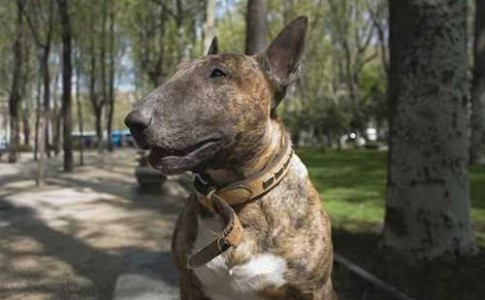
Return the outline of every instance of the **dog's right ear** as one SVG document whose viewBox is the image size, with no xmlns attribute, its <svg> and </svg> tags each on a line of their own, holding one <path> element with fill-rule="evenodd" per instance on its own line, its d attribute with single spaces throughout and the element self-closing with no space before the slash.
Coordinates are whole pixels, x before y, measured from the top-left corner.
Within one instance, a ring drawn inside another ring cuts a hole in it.
<svg viewBox="0 0 485 300">
<path fill-rule="evenodd" d="M 308 22 L 308 18 L 304 16 L 300 16 L 287 25 L 264 52 L 258 54 L 254 57 L 257 60 L 269 79 L 273 84 L 276 92 L 283 92 L 290 83 L 295 80 L 298 74 L 299 62 L 303 52 L 305 44 L 305 38 Z M 272 105 L 274 106 L 278 104 L 277 103 Z"/>
<path fill-rule="evenodd" d="M 214 37 L 208 50 L 207 55 L 216 55 L 218 52 L 218 41 L 217 37 Z"/>
</svg>

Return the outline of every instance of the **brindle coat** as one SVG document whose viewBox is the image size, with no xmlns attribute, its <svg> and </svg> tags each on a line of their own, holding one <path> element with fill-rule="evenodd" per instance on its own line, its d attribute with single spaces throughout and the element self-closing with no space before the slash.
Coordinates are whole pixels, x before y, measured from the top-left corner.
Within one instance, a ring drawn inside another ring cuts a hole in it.
<svg viewBox="0 0 485 300">
<path fill-rule="evenodd" d="M 168 81 L 148 95 L 144 101 L 127 116 L 126 123 L 130 128 L 139 146 L 152 150 L 148 158 L 152 166 L 167 174 L 177 173 L 189 170 L 210 176 L 212 184 L 220 187 L 251 175 L 260 170 L 278 153 L 282 135 L 286 133 L 284 127 L 275 117 L 274 111 L 286 88 L 295 78 L 299 69 L 298 63 L 303 51 L 307 21 L 306 17 L 300 17 L 287 26 L 264 52 L 253 56 L 230 54 L 215 55 L 214 51 L 209 55 L 193 60 L 182 62 Z M 321 206 L 318 194 L 309 179 L 306 169 L 295 154 L 291 161 L 289 171 L 281 183 L 264 196 L 234 208 L 244 228 L 242 244 L 222 254 L 229 269 L 247 262 L 258 254 L 269 253 L 282 257 L 286 261 L 285 284 L 279 287 L 267 286 L 257 291 L 258 299 L 295 299 L 328 300 L 334 297 L 331 281 L 332 249 L 329 219 Z M 217 218 L 205 209 L 193 194 L 188 202 L 176 225 L 172 247 L 176 264 L 181 273 L 180 287 L 182 300 L 207 300 L 207 287 L 202 286 L 194 271 L 188 267 L 188 259 L 195 251 L 195 243 L 199 231 L 198 220 Z"/>
</svg>

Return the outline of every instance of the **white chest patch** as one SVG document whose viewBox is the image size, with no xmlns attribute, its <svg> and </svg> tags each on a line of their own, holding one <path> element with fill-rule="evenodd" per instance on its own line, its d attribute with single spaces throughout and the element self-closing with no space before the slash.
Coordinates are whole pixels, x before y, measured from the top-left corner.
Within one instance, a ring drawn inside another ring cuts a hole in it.
<svg viewBox="0 0 485 300">
<path fill-rule="evenodd" d="M 261 300 L 257 293 L 261 290 L 267 287 L 279 287 L 285 284 L 284 274 L 287 268 L 287 263 L 282 257 L 269 253 L 264 253 L 253 257 L 249 261 L 244 264 L 238 265 L 229 269 L 226 263 L 226 256 L 223 254 L 215 258 L 207 264 L 193 270 L 201 283 L 204 294 L 212 300 Z M 195 245 L 196 250 L 203 247 L 214 238 L 215 229 L 219 230 L 216 220 L 210 219 L 198 220 L 199 229 Z M 243 242 L 239 247 L 245 247 Z"/>
</svg>

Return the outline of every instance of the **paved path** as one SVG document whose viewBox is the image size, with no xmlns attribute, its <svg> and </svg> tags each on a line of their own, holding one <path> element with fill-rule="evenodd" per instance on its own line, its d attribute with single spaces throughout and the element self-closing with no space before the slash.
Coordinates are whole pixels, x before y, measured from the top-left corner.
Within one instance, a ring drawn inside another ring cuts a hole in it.
<svg viewBox="0 0 485 300">
<path fill-rule="evenodd" d="M 0 162 L 0 299 L 12 300 L 47 299 L 141 299 L 148 300 L 150 295 L 164 293 L 167 297 L 157 299 L 174 300 L 176 279 L 169 255 L 170 239 L 176 217 L 182 207 L 187 191 L 184 187 L 185 177 L 172 178 L 165 184 L 161 195 L 140 194 L 133 175 L 136 155 L 134 151 L 120 151 L 113 154 L 101 156 L 94 153 L 88 154 L 86 166 L 76 168 L 75 172 L 68 174 L 61 172 L 61 160 L 53 159 L 48 162 L 47 186 L 39 191 L 34 185 L 35 164 L 25 155 L 20 163 L 13 165 Z"/>
</svg>

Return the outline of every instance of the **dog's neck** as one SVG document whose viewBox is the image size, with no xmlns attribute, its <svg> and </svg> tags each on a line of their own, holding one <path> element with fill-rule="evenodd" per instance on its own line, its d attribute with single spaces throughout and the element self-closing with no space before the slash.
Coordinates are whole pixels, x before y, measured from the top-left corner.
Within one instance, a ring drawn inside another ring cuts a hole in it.
<svg viewBox="0 0 485 300">
<path fill-rule="evenodd" d="M 256 150 L 253 157 L 239 166 L 232 166 L 226 169 L 208 169 L 203 172 L 210 176 L 211 183 L 217 186 L 224 186 L 233 182 L 243 180 L 264 169 L 264 167 L 281 151 L 281 141 L 283 134 L 286 134 L 282 125 L 280 122 L 270 119 L 266 128 L 262 143 L 260 148 Z"/>
</svg>

